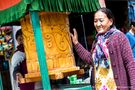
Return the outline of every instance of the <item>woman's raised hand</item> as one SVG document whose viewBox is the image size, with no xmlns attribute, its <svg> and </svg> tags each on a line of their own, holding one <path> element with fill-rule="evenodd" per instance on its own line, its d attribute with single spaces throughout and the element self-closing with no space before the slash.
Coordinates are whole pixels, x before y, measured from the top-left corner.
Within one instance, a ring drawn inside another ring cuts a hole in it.
<svg viewBox="0 0 135 90">
<path fill-rule="evenodd" d="M 21 82 L 20 79 L 24 77 L 22 75 L 21 73 L 17 73 L 16 76 L 16 78 L 17 82 Z"/>
<path fill-rule="evenodd" d="M 78 35 L 76 29 L 74 27 L 73 31 L 73 35 L 71 32 L 70 35 L 72 39 L 73 44 L 76 45 L 78 42 Z"/>
</svg>

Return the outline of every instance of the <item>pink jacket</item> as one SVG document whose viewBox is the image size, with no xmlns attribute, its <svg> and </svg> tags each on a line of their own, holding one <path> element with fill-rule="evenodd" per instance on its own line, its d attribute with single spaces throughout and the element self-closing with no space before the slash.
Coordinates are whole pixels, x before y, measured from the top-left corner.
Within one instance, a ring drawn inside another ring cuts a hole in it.
<svg viewBox="0 0 135 90">
<path fill-rule="evenodd" d="M 119 32 L 109 37 L 108 43 L 108 47 L 111 60 L 111 63 L 113 71 L 115 81 L 117 86 L 117 90 L 135 90 L 135 63 L 133 59 L 133 56 L 131 48 L 129 43 L 128 40 L 124 34 L 125 33 Z M 78 44 L 74 46 L 76 50 L 76 51 L 82 60 L 86 61 L 91 64 L 92 64 L 93 60 L 92 62 L 91 52 L 89 52 L 85 49 L 83 47 L 79 42 Z M 92 47 L 94 48 L 95 43 L 94 42 Z"/>
</svg>

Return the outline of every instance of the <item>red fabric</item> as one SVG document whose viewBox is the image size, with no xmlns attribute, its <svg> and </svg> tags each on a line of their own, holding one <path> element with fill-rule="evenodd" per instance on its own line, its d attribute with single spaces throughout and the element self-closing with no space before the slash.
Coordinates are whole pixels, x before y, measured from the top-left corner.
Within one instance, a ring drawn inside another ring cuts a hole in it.
<svg viewBox="0 0 135 90">
<path fill-rule="evenodd" d="M 21 0 L 0 0 L 0 10 L 4 10 L 13 6 L 19 3 Z"/>
</svg>

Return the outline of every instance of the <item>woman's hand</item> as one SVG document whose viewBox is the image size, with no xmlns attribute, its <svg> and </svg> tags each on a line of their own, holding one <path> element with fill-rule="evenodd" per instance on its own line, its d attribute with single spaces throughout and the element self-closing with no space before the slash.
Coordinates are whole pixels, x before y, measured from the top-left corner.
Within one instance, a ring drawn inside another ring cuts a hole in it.
<svg viewBox="0 0 135 90">
<path fill-rule="evenodd" d="M 76 29 L 74 28 L 73 30 L 74 34 L 70 33 L 70 35 L 72 39 L 73 44 L 76 45 L 78 42 L 78 37 Z"/>
<path fill-rule="evenodd" d="M 16 73 L 16 78 L 17 82 L 20 82 L 20 79 L 23 78 L 22 74 L 20 73 Z"/>
</svg>

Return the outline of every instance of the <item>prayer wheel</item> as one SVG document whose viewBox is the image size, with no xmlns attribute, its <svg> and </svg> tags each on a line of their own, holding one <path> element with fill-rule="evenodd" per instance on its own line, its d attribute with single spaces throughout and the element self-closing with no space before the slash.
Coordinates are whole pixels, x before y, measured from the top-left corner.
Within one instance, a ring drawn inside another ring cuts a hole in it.
<svg viewBox="0 0 135 90">
<path fill-rule="evenodd" d="M 47 62 L 48 71 L 50 79 L 56 80 L 57 79 L 61 79 L 69 75 L 73 74 L 77 74 L 82 73 L 82 72 L 78 66 L 76 66 L 75 61 L 74 55 L 72 49 L 72 44 L 69 32 L 69 26 L 68 13 L 64 13 L 48 12 L 42 12 L 38 15 L 40 15 L 40 23 L 42 32 L 42 36 L 44 44 L 44 49 L 46 56 L 46 61 L 44 62 Z M 21 19 L 21 25 L 23 34 L 25 51 L 26 55 L 27 69 L 28 73 L 25 76 L 24 80 L 21 81 L 23 82 L 29 82 L 41 80 L 40 74 L 40 70 L 38 60 L 36 49 L 35 41 L 34 39 L 34 35 L 29 15 L 26 15 L 25 17 Z"/>
</svg>

